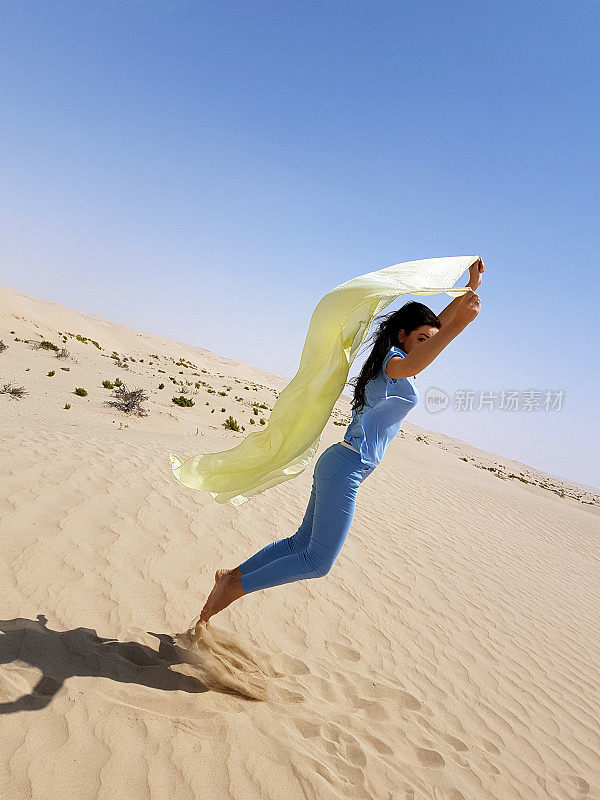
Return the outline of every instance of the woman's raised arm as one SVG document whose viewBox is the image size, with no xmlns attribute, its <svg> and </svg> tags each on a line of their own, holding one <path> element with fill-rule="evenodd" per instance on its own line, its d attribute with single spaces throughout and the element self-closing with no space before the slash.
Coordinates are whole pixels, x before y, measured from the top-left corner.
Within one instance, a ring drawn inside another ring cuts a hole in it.
<svg viewBox="0 0 600 800">
<path fill-rule="evenodd" d="M 390 378 L 404 378 L 416 375 L 428 366 L 456 336 L 460 334 L 477 316 L 480 310 L 480 298 L 475 292 L 469 291 L 458 298 L 459 302 L 453 319 L 441 328 L 437 333 L 426 340 L 416 344 L 405 357 L 393 357 L 387 362 L 386 372 Z"/>
<path fill-rule="evenodd" d="M 482 280 L 482 275 L 485 270 L 485 265 L 481 258 L 470 266 L 470 277 L 466 286 L 476 292 Z M 437 315 L 443 326 L 447 325 L 454 317 L 458 306 L 458 302 L 461 300 L 462 296 L 455 298 Z"/>
</svg>

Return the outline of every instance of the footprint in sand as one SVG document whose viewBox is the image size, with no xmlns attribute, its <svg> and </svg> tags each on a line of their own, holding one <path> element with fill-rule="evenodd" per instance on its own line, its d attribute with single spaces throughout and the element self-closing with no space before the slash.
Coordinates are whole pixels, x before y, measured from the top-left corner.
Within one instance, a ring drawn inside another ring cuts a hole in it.
<svg viewBox="0 0 600 800">
<path fill-rule="evenodd" d="M 438 751 L 424 748 L 416 747 L 416 753 L 417 757 L 421 764 L 428 767 L 442 769 L 445 765 L 445 761 L 441 754 Z"/>
<path fill-rule="evenodd" d="M 455 737 L 449 734 L 442 734 L 443 738 L 454 748 L 458 751 L 464 752 L 468 750 L 468 746 L 463 742 Z"/>
<path fill-rule="evenodd" d="M 308 739 L 321 737 L 321 723 L 302 719 L 291 720 L 295 726 L 303 737 Z"/>
<path fill-rule="evenodd" d="M 361 654 L 353 648 L 343 644 L 334 642 L 327 642 L 327 648 L 330 654 L 337 658 L 355 662 L 359 661 L 361 658 Z"/>
<path fill-rule="evenodd" d="M 573 798 L 573 800 L 585 800 L 588 796 L 591 787 L 587 780 L 580 776 L 563 773 L 549 772 L 545 779 L 538 779 L 538 783 L 543 786 L 546 791 L 554 796 Z"/>
</svg>

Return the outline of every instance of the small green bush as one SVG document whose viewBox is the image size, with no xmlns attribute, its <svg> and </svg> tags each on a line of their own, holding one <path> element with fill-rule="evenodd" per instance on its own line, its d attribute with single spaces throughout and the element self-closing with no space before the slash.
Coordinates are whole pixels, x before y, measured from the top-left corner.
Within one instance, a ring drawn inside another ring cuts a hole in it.
<svg viewBox="0 0 600 800">
<path fill-rule="evenodd" d="M 56 345 L 49 341 L 43 340 L 38 345 L 39 348 L 48 350 L 57 351 L 59 349 Z"/>
<path fill-rule="evenodd" d="M 102 381 L 102 386 L 105 388 L 109 389 L 113 389 L 114 388 L 114 384 L 109 380 L 107 379 Z"/>
<path fill-rule="evenodd" d="M 194 401 L 190 398 L 182 396 L 177 397 L 175 395 L 172 399 L 173 402 L 179 406 L 184 407 L 190 407 L 195 405 Z"/>
<path fill-rule="evenodd" d="M 123 384 L 122 380 L 118 377 L 117 377 L 114 382 L 114 386 L 122 386 Z"/>
<path fill-rule="evenodd" d="M 47 373 L 48 376 L 51 377 L 55 375 L 55 371 L 53 370 Z"/>
<path fill-rule="evenodd" d="M 88 395 L 88 393 L 86 389 L 81 387 L 79 387 L 74 390 L 75 394 L 83 397 Z"/>
<path fill-rule="evenodd" d="M 232 415 L 230 415 L 225 421 L 224 423 L 223 423 L 226 428 L 236 431 L 240 430 L 238 422 L 234 419 Z"/>
<path fill-rule="evenodd" d="M 165 388 L 165 384 L 164 383 L 160 383 L 158 387 L 159 390 L 161 390 Z"/>
<path fill-rule="evenodd" d="M 64 409 L 68 410 L 69 409 L 71 408 L 71 404 L 67 403 L 66 403 L 64 407 Z"/>
</svg>

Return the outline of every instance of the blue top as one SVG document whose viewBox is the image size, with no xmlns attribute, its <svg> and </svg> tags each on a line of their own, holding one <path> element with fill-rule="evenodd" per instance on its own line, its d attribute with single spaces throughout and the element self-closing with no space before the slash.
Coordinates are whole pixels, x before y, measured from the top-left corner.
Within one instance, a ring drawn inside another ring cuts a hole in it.
<svg viewBox="0 0 600 800">
<path fill-rule="evenodd" d="M 352 410 L 352 420 L 343 437 L 360 453 L 362 463 L 372 466 L 379 464 L 389 443 L 397 434 L 405 417 L 418 402 L 418 391 L 413 377 L 395 379 L 388 376 L 386 372 L 387 362 L 394 356 L 406 357 L 407 353 L 401 347 L 393 346 L 384 358 L 380 374 L 375 378 L 367 382 L 365 389 L 365 405 L 361 411 Z"/>
</svg>

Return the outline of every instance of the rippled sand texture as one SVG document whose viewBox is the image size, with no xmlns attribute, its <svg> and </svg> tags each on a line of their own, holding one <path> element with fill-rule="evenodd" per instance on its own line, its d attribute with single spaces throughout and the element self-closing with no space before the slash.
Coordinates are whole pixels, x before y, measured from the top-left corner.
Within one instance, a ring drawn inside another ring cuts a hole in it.
<svg viewBox="0 0 600 800">
<path fill-rule="evenodd" d="M 0 628 L 0 797 L 15 800 L 169 799 L 378 800 L 576 800 L 600 798 L 599 508 L 536 486 L 505 480 L 460 459 L 459 444 L 425 443 L 409 432 L 393 441 L 382 463 L 360 488 L 353 528 L 336 564 L 327 576 L 247 595 L 194 633 L 196 621 L 217 568 L 234 566 L 266 543 L 295 532 L 302 519 L 310 491 L 311 470 L 238 508 L 215 504 L 208 495 L 186 491 L 172 478 L 166 452 L 231 447 L 244 435 L 221 427 L 229 412 L 248 425 L 252 400 L 270 406 L 285 380 L 199 350 L 0 289 L 0 338 L 10 347 L 0 355 L 0 380 L 26 386 L 30 394 L 19 400 L 0 394 L 0 575 L 3 595 Z M 101 404 L 111 395 L 100 383 L 117 376 L 149 390 L 149 417 L 134 420 Z M 91 337 L 104 349 L 69 338 L 70 370 L 48 378 L 58 359 L 13 338 L 59 339 L 58 330 Z M 192 409 L 169 406 L 173 386 L 157 390 L 181 369 L 228 396 L 215 396 L 202 385 Z M 344 419 L 350 404 L 342 398 L 322 438 L 322 449 L 342 437 L 333 419 Z M 136 359 L 126 371 L 113 366 L 112 349 Z M 86 386 L 88 397 L 70 395 L 76 386 Z M 183 356 L 197 368 L 173 366 Z"/>
</svg>

